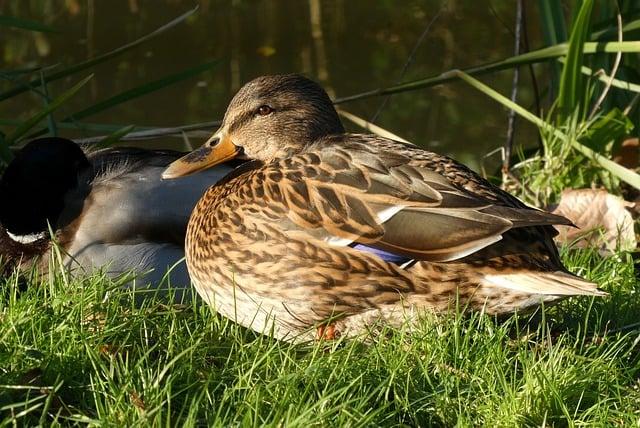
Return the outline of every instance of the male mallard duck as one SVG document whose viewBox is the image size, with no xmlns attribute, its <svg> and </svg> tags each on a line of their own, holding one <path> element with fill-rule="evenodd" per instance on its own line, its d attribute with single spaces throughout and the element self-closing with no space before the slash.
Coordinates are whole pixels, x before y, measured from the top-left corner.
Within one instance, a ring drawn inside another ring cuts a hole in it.
<svg viewBox="0 0 640 428">
<path fill-rule="evenodd" d="M 103 149 L 86 154 L 75 142 L 60 138 L 43 138 L 31 142 L 18 152 L 0 180 L 0 256 L 6 274 L 18 265 L 24 269 L 35 263 L 44 271 L 47 267 L 52 246 L 49 230 L 50 225 L 64 257 L 64 263 L 69 269 L 89 271 L 105 266 L 108 274 L 115 276 L 132 270 L 140 274 L 136 281 L 138 286 L 159 287 L 168 269 L 173 267 L 164 286 L 190 287 L 190 281 L 183 262 L 186 227 L 191 210 L 208 186 L 232 170 L 231 166 L 222 165 L 203 175 L 195 176 L 184 182 L 163 182 L 159 177 L 168 164 L 185 154 L 179 152 L 122 148 Z"/>
<path fill-rule="evenodd" d="M 260 76 L 244 86 L 231 101 L 220 129 L 199 149 L 171 164 L 162 177 L 176 178 L 238 156 L 252 159 L 207 191 L 195 207 L 189 222 L 186 242 L 187 266 L 198 293 L 221 313 L 254 330 L 271 332 L 280 339 L 309 338 L 314 326 L 321 337 L 364 332 L 372 322 L 382 319 L 396 323 L 419 309 L 445 311 L 457 305 L 496 315 L 527 309 L 571 295 L 606 295 L 596 285 L 572 274 L 563 267 L 552 239 L 555 234 L 552 224 L 571 224 L 567 219 L 529 207 L 450 158 L 410 145 L 372 135 L 346 134 L 329 97 L 319 85 L 299 75 Z"/>
</svg>

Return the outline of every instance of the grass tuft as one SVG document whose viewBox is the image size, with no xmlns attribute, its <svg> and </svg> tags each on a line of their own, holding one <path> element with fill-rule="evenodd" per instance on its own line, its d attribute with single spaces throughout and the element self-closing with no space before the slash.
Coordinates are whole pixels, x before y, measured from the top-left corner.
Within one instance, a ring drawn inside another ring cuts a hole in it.
<svg viewBox="0 0 640 428">
<path fill-rule="evenodd" d="M 324 425 L 489 425 L 500 426 L 558 424 L 599 425 L 635 423 L 640 406 L 637 315 L 640 311 L 633 258 L 627 253 L 605 259 L 585 250 L 563 253 L 566 264 L 600 285 L 611 294 L 605 299 L 575 298 L 526 316 L 518 315 L 502 321 L 480 314 L 437 317 L 425 315 L 415 330 L 388 330 L 370 343 L 345 340 L 294 346 L 248 331 L 197 303 L 171 306 L 151 296 L 138 305 L 135 294 L 100 274 L 73 280 L 59 273 L 44 282 L 31 277 L 24 288 L 15 276 L 0 282 L 0 415 L 7 424 L 12 417 L 24 425 L 79 422 L 112 425 L 243 425 L 284 424 L 293 426 Z"/>
</svg>

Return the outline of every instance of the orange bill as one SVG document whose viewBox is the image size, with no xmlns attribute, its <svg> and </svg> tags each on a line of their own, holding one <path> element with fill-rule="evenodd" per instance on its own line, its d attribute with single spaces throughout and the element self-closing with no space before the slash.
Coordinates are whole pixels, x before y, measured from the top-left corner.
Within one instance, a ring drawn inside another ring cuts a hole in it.
<svg viewBox="0 0 640 428">
<path fill-rule="evenodd" d="M 188 175 L 214 166 L 218 164 L 234 158 L 240 154 L 241 149 L 233 144 L 231 140 L 224 135 L 218 133 L 213 136 L 201 147 L 173 162 L 169 165 L 162 175 L 162 179 L 172 179 Z"/>
</svg>

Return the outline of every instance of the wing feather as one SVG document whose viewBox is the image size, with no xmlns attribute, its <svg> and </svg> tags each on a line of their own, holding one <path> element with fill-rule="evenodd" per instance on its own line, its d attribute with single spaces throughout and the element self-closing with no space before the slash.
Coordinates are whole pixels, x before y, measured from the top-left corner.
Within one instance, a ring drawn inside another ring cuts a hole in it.
<svg viewBox="0 0 640 428">
<path fill-rule="evenodd" d="M 393 252 L 419 260 L 444 261 L 459 259 L 499 241 L 504 233 L 513 228 L 571 223 L 565 218 L 528 207 L 511 196 L 495 188 L 493 194 L 491 185 L 478 178 L 465 176 L 463 183 L 480 183 L 484 188 L 479 194 L 456 183 L 454 173 L 437 171 L 423 150 L 410 146 L 401 146 L 402 150 L 391 150 L 394 145 L 387 140 L 370 138 L 364 144 L 347 137 L 341 144 L 329 140 L 325 144 L 317 143 L 307 152 L 282 161 L 264 166 L 261 174 L 254 174 L 250 186 L 262 188 L 267 201 L 274 211 L 285 213 L 287 220 L 279 225 L 297 233 L 306 230 L 310 237 L 321 239 L 334 245 L 348 245 L 354 242 Z M 460 166 L 461 174 L 474 174 L 464 167 Z"/>
</svg>

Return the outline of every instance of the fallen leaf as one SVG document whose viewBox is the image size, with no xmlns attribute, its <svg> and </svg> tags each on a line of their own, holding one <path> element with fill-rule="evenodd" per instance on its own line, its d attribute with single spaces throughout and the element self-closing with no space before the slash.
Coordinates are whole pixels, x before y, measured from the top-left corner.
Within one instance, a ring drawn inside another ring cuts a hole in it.
<svg viewBox="0 0 640 428">
<path fill-rule="evenodd" d="M 572 221 L 578 228 L 567 226 L 555 226 L 559 233 L 555 240 L 560 243 L 573 245 L 581 248 L 594 247 L 603 255 L 609 255 L 618 249 L 623 250 L 634 250 L 637 245 L 634 229 L 633 219 L 627 209 L 635 205 L 604 190 L 587 189 L 569 190 L 562 192 L 560 203 L 552 212 L 566 217 Z"/>
</svg>

